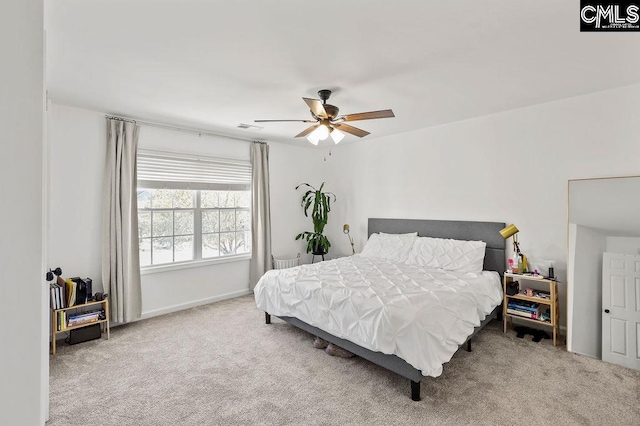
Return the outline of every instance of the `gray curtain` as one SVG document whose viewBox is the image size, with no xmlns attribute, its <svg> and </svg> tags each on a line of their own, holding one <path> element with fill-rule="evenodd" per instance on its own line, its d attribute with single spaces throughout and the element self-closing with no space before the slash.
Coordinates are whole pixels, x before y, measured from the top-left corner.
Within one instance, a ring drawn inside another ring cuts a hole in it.
<svg viewBox="0 0 640 426">
<path fill-rule="evenodd" d="M 270 210 L 269 163 L 269 147 L 266 143 L 254 142 L 251 148 L 252 182 L 252 254 L 250 266 L 250 288 L 253 289 L 262 275 L 271 268 L 272 257 L 271 256 L 271 233 Z"/>
<path fill-rule="evenodd" d="M 102 277 L 104 291 L 109 293 L 110 317 L 112 321 L 119 323 L 132 321 L 140 318 L 142 305 L 140 276 L 137 207 L 137 183 L 136 160 L 139 126 L 135 123 L 112 119 L 107 119 L 107 154 L 105 171 L 103 240 Z"/>
</svg>

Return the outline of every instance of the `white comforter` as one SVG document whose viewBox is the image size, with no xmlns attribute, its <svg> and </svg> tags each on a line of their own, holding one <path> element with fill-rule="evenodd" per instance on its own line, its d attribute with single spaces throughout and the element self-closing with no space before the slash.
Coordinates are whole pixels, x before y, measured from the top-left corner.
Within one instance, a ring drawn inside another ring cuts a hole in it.
<svg viewBox="0 0 640 426">
<path fill-rule="evenodd" d="M 292 316 L 336 336 L 350 341 L 370 350 L 397 355 L 427 376 L 438 377 L 442 372 L 442 364 L 449 361 L 458 348 L 489 313 L 502 302 L 502 293 L 499 276 L 496 272 L 460 273 L 435 269 L 424 269 L 401 263 L 393 263 L 383 259 L 355 256 L 287 269 L 268 271 L 260 280 L 254 290 L 257 307 L 275 316 Z"/>
</svg>

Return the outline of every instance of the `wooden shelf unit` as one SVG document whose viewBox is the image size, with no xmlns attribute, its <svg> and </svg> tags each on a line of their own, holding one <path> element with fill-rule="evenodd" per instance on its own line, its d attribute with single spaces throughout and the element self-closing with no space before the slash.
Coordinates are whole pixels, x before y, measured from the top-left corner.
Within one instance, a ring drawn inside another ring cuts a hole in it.
<svg viewBox="0 0 640 426">
<path fill-rule="evenodd" d="M 58 334 L 85 327 L 96 324 L 104 324 L 102 327 L 107 336 L 107 341 L 110 337 L 109 314 L 109 309 L 108 298 L 101 301 L 94 301 L 59 309 L 52 310 L 51 318 L 52 342 L 52 354 L 56 356 L 56 336 Z M 59 312 L 84 308 L 92 306 L 97 306 L 101 305 L 105 313 L 105 319 L 79 325 L 68 327 L 62 330 L 57 330 L 57 317 Z"/>
<path fill-rule="evenodd" d="M 547 279 L 519 274 L 505 273 L 503 281 L 503 293 L 504 297 L 503 304 L 503 324 L 504 334 L 507 331 L 508 321 L 513 328 L 513 318 L 533 323 L 552 327 L 553 333 L 553 345 L 557 347 L 557 343 L 559 332 L 559 314 L 558 291 L 557 281 L 551 279 Z M 509 299 L 514 299 L 527 301 L 547 305 L 550 307 L 550 321 L 545 321 L 538 319 L 527 318 L 522 316 L 507 313 Z M 506 291 L 508 282 L 518 281 L 520 284 L 520 290 L 528 286 L 523 286 L 523 281 L 528 281 L 534 287 L 533 283 L 537 283 L 548 287 L 543 291 L 547 291 L 551 294 L 549 299 L 535 297 L 531 297 L 520 294 L 512 295 L 508 295 Z"/>
</svg>

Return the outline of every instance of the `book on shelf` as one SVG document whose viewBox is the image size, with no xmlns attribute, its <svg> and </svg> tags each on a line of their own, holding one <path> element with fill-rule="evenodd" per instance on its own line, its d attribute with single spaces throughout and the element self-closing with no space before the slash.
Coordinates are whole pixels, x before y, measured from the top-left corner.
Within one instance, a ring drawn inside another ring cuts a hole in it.
<svg viewBox="0 0 640 426">
<path fill-rule="evenodd" d="M 57 306 L 56 296 L 55 295 L 56 291 L 54 285 L 55 284 L 50 284 L 50 305 L 52 310 L 58 309 Z"/>
<path fill-rule="evenodd" d="M 545 312 L 539 310 L 535 312 L 519 309 L 512 307 L 507 306 L 507 314 L 515 316 L 537 320 L 544 322 L 551 323 L 551 318 L 550 313 L 548 308 Z"/>
<path fill-rule="evenodd" d="M 104 310 L 96 310 L 98 311 L 93 311 L 81 313 L 74 314 L 69 316 L 67 322 L 68 326 L 73 326 L 87 324 L 91 323 L 96 322 L 104 318 Z"/>
<path fill-rule="evenodd" d="M 56 303 L 56 309 L 61 309 L 62 307 L 60 295 L 60 287 L 58 284 L 54 284 L 55 295 Z"/>
<path fill-rule="evenodd" d="M 537 314 L 533 312 L 525 311 L 509 308 L 508 307 L 507 312 L 508 314 L 532 319 L 538 319 L 538 314 Z"/>
<path fill-rule="evenodd" d="M 89 324 L 94 323 L 99 321 L 99 317 L 95 317 L 93 318 L 84 319 L 67 323 L 69 327 L 73 327 L 76 326 Z"/>
<path fill-rule="evenodd" d="M 57 331 L 63 331 L 67 328 L 66 315 L 65 311 L 58 311 L 56 317 L 56 323 L 57 321 L 56 327 Z"/>
<path fill-rule="evenodd" d="M 63 309 L 69 307 L 69 303 L 70 287 L 66 281 L 62 280 L 63 284 L 55 283 L 50 283 L 50 301 L 51 309 L 56 310 Z"/>
<path fill-rule="evenodd" d="M 93 313 L 88 313 L 80 315 L 75 315 L 69 316 L 69 321 L 79 321 L 85 319 L 93 318 L 97 318 L 100 316 L 100 312 L 91 312 Z"/>
<path fill-rule="evenodd" d="M 59 276 L 58 275 L 57 280 L 55 285 L 57 289 L 58 309 L 62 309 L 67 307 L 68 306 L 66 302 L 66 291 L 65 293 L 66 284 L 65 280 L 61 277 Z"/>
<path fill-rule="evenodd" d="M 96 311 L 84 312 L 80 313 L 76 313 L 69 315 L 69 319 L 79 319 L 85 317 L 98 316 L 104 311 L 98 310 Z"/>
<path fill-rule="evenodd" d="M 533 302 L 518 300 L 510 300 L 507 305 L 508 308 L 537 313 L 541 312 L 540 311 L 540 304 Z"/>
<path fill-rule="evenodd" d="M 70 278 L 66 279 L 65 281 L 67 293 L 66 291 L 66 298 L 67 306 L 70 307 L 75 305 L 76 297 L 76 295 L 77 283 Z"/>
<path fill-rule="evenodd" d="M 52 284 L 52 291 L 53 303 L 55 307 L 54 309 L 60 309 L 60 304 L 58 292 L 58 288 L 57 284 Z"/>
</svg>

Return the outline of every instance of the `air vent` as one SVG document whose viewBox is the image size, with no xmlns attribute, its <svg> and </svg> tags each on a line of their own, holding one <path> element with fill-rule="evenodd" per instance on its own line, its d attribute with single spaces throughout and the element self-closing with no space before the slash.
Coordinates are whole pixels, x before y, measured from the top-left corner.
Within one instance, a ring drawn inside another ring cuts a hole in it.
<svg viewBox="0 0 640 426">
<path fill-rule="evenodd" d="M 262 130 L 264 128 L 259 126 L 246 124 L 245 123 L 241 123 L 236 127 L 243 129 L 258 131 Z"/>
</svg>

